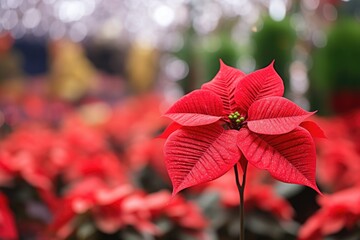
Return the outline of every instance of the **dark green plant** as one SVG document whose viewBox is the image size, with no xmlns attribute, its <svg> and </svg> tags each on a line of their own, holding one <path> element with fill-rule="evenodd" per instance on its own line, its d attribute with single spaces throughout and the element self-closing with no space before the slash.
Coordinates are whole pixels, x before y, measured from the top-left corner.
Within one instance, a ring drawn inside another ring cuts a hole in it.
<svg viewBox="0 0 360 240">
<path fill-rule="evenodd" d="M 314 63 L 310 73 L 311 86 L 310 99 L 314 106 L 319 109 L 323 109 L 330 113 L 334 110 L 334 105 L 338 101 L 345 101 L 344 104 L 355 104 L 351 99 L 351 95 L 356 95 L 360 90 L 360 73 L 359 69 L 360 63 L 360 22 L 354 19 L 344 19 L 338 21 L 330 30 L 328 34 L 327 45 L 323 48 L 317 49 L 314 55 L 313 60 Z M 344 97 L 350 97 L 347 101 Z M 332 101 L 333 105 L 329 105 Z"/>
<path fill-rule="evenodd" d="M 259 32 L 254 32 L 252 36 L 252 42 L 254 50 L 253 55 L 256 61 L 256 69 L 261 68 L 269 64 L 273 60 L 275 60 L 275 67 L 277 71 L 284 81 L 285 89 L 288 89 L 289 81 L 289 68 L 292 58 L 292 51 L 294 47 L 296 39 L 296 34 L 293 28 L 291 26 L 288 17 L 281 21 L 275 21 L 268 17 L 263 20 L 263 25 Z"/>
</svg>

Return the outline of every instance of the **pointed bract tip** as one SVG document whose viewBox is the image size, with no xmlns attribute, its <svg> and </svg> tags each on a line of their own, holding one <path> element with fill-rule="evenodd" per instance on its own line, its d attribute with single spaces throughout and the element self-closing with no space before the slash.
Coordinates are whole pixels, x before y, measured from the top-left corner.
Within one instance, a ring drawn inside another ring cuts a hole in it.
<svg viewBox="0 0 360 240">
<path fill-rule="evenodd" d="M 233 67 L 228 65 L 221 59 L 219 59 L 220 65 L 220 67 L 219 72 L 223 72 L 227 71 L 231 69 L 236 69 L 234 68 Z"/>
<path fill-rule="evenodd" d="M 308 187 L 312 189 L 318 193 L 319 195 L 323 195 L 323 194 L 318 187 L 316 181 L 312 182 L 313 181 L 310 181 L 306 183 L 301 183 L 301 185 Z"/>
<path fill-rule="evenodd" d="M 183 190 L 188 188 L 192 186 L 193 186 L 195 185 L 190 185 L 190 186 L 185 184 L 185 185 L 183 184 L 181 184 L 175 187 L 173 184 L 173 188 L 171 197 L 173 198 L 179 194 L 179 192 L 183 191 Z"/>
<path fill-rule="evenodd" d="M 277 72 L 276 71 L 274 66 L 275 62 L 275 59 L 273 60 L 268 64 L 270 65 L 268 65 L 263 68 L 259 69 L 260 70 L 269 70 Z"/>
<path fill-rule="evenodd" d="M 220 69 L 223 67 L 227 66 L 220 57 L 219 61 L 220 65 Z"/>
<path fill-rule="evenodd" d="M 272 60 L 270 64 L 262 69 L 265 69 L 269 71 L 270 69 L 270 72 L 273 72 L 277 74 L 278 75 L 279 75 L 276 69 L 275 68 L 275 60 Z M 281 78 L 280 75 L 279 77 Z"/>
<path fill-rule="evenodd" d="M 316 114 L 317 112 L 317 110 L 310 112 L 308 112 L 309 114 L 308 118 Z"/>
<path fill-rule="evenodd" d="M 270 68 L 271 69 L 275 70 L 274 66 L 275 62 L 275 60 L 272 60 L 269 65 L 267 65 L 264 69 Z"/>
<path fill-rule="evenodd" d="M 317 185 L 315 184 L 316 185 L 310 188 L 314 189 L 319 195 L 323 196 L 324 195 L 319 189 Z"/>
<path fill-rule="evenodd" d="M 171 200 L 173 200 L 177 195 L 180 191 L 179 190 L 174 188 L 171 195 Z"/>
<path fill-rule="evenodd" d="M 263 69 L 270 69 L 275 71 L 274 64 L 275 64 L 275 60 L 272 60 L 268 65 L 262 68 Z"/>
</svg>

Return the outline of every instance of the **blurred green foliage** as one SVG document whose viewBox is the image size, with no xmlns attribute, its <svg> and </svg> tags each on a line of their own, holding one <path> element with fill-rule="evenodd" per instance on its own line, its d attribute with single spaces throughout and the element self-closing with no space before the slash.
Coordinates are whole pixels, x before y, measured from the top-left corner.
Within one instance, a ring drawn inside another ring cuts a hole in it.
<svg viewBox="0 0 360 240">
<path fill-rule="evenodd" d="M 189 74 L 179 82 L 185 93 L 200 88 L 202 84 L 211 80 L 215 76 L 219 69 L 220 65 L 220 58 L 226 64 L 230 66 L 236 67 L 239 56 L 239 45 L 231 39 L 231 27 L 227 27 L 225 28 L 221 28 L 221 31 L 215 33 L 209 36 L 201 37 L 196 34 L 193 28 L 190 28 L 186 33 L 184 45 L 182 49 L 178 52 L 175 55 L 186 62 L 189 66 Z"/>
<path fill-rule="evenodd" d="M 254 50 L 253 55 L 256 61 L 256 69 L 262 68 L 266 66 L 274 60 L 275 60 L 275 68 L 279 75 L 284 79 L 285 89 L 288 89 L 289 83 L 289 68 L 292 58 L 292 51 L 295 45 L 296 39 L 296 35 L 295 30 L 291 26 L 288 17 L 281 21 L 275 21 L 268 17 L 263 20 L 263 25 L 259 32 L 254 32 L 252 36 L 252 42 Z"/>
<path fill-rule="evenodd" d="M 232 40 L 230 32 L 223 31 L 223 32 L 210 37 L 207 39 L 207 43 L 202 47 L 203 51 L 202 52 L 202 57 L 204 64 L 206 70 L 204 76 L 207 82 L 215 76 L 219 69 L 220 64 L 219 61 L 220 59 L 226 64 L 235 68 L 240 55 L 239 50 L 240 50 L 238 44 Z"/>
<path fill-rule="evenodd" d="M 196 84 L 199 74 L 198 66 L 202 65 L 198 63 L 198 50 L 196 47 L 197 36 L 194 29 L 191 26 L 184 34 L 184 44 L 180 51 L 176 52 L 175 55 L 176 56 L 187 63 L 189 68 L 189 72 L 185 78 L 180 80 L 179 83 L 185 93 L 188 93 L 196 89 Z"/>
<path fill-rule="evenodd" d="M 310 72 L 311 87 L 310 92 L 310 100 L 316 109 L 322 109 L 328 114 L 334 111 L 333 107 L 330 103 L 340 99 L 335 99 L 340 92 L 347 92 L 347 95 L 352 94 L 356 94 L 360 89 L 360 22 L 354 19 L 339 19 L 330 29 L 328 35 L 326 47 L 317 49 L 314 53 L 313 58 L 313 66 Z"/>
<path fill-rule="evenodd" d="M 255 69 L 263 68 L 275 60 L 275 68 L 284 81 L 285 90 L 289 92 L 289 68 L 293 58 L 295 45 L 298 40 L 296 33 L 288 17 L 281 21 L 275 21 L 269 17 L 265 17 L 259 30 L 252 33 L 249 45 L 243 46 L 232 38 L 233 21 L 223 21 L 218 29 L 208 36 L 199 36 L 193 28 L 189 28 L 184 39 L 184 47 L 175 55 L 189 64 L 189 73 L 186 78 L 179 82 L 185 93 L 200 88 L 202 84 L 212 79 L 219 69 L 219 59 L 223 60 L 229 66 L 238 67 L 239 60 L 242 55 L 252 55 L 256 63 Z M 360 89 L 360 22 L 354 18 L 339 17 L 333 24 L 326 33 L 328 43 L 323 47 L 310 49 L 311 58 L 309 71 L 310 85 L 308 96 L 312 109 L 317 109 L 323 115 L 334 113 L 339 113 L 339 109 L 347 110 L 360 105 L 359 93 Z"/>
</svg>

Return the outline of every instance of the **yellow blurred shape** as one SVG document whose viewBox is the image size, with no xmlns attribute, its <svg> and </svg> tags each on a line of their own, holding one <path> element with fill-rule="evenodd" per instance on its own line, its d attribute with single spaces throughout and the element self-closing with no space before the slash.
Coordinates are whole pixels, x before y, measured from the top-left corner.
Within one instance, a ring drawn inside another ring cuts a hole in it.
<svg viewBox="0 0 360 240">
<path fill-rule="evenodd" d="M 65 100 L 71 101 L 75 101 L 86 95 L 90 91 L 96 89 L 97 82 L 95 76 L 96 72 L 90 61 L 86 57 L 82 48 L 81 45 L 65 40 L 54 41 L 50 46 L 51 59 L 50 68 L 50 89 L 52 94 Z"/>
</svg>

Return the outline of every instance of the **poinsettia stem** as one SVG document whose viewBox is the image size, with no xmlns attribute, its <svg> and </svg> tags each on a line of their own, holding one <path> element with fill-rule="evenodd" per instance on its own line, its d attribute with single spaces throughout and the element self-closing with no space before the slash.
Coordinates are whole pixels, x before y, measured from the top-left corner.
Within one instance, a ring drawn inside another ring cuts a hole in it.
<svg viewBox="0 0 360 240">
<path fill-rule="evenodd" d="M 244 192 L 246 181 L 247 166 L 247 162 L 246 160 L 243 166 L 243 171 L 242 182 L 240 183 L 239 179 L 239 175 L 237 163 L 234 167 L 236 182 L 237 187 L 238 189 L 240 200 L 239 211 L 240 209 L 240 240 L 245 240 L 244 218 Z"/>
</svg>

